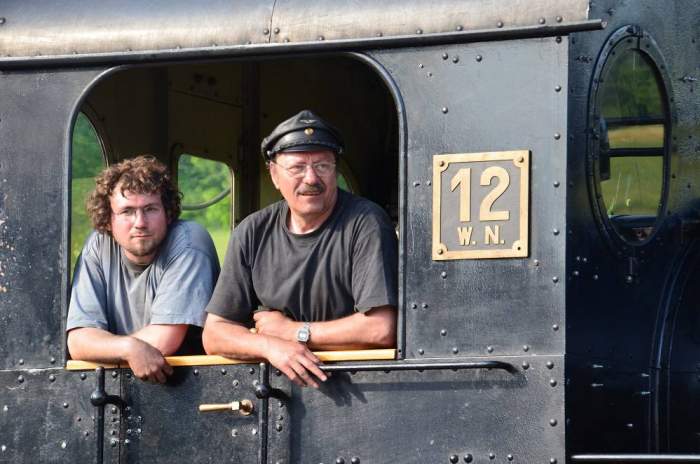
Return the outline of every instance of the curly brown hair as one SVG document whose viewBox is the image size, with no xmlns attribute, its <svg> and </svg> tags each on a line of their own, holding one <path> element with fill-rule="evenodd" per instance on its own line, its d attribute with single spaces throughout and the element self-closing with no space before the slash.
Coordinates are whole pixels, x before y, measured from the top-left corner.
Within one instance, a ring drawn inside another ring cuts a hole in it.
<svg viewBox="0 0 700 464">
<path fill-rule="evenodd" d="M 124 160 L 105 169 L 95 178 L 96 188 L 90 194 L 86 204 L 88 214 L 96 231 L 103 233 L 110 233 L 111 213 L 110 197 L 118 185 L 121 192 L 127 191 L 140 194 L 152 194 L 160 191 L 162 203 L 168 219 L 172 221 L 179 217 L 181 210 L 181 194 L 173 182 L 167 167 L 151 155 L 141 155 L 134 158 Z"/>
</svg>

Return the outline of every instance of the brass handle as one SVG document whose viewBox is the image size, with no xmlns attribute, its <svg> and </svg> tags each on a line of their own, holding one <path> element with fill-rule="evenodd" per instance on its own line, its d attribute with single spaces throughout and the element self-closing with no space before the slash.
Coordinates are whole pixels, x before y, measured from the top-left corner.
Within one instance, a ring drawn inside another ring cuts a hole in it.
<svg viewBox="0 0 700 464">
<path fill-rule="evenodd" d="M 253 402 L 249 400 L 245 399 L 240 401 L 233 401 L 229 403 L 219 404 L 203 404 L 199 405 L 199 411 L 202 412 L 233 411 L 238 411 L 241 415 L 245 416 L 249 415 L 253 412 L 254 408 Z"/>
</svg>

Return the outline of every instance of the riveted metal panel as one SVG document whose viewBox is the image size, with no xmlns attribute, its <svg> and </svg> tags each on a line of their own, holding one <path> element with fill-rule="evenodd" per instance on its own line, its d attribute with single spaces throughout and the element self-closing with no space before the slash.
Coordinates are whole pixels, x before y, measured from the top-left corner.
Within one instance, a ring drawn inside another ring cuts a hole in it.
<svg viewBox="0 0 700 464">
<path fill-rule="evenodd" d="M 0 20 L 0 56 L 7 58 L 85 55 L 149 52 L 168 50 L 213 49 L 279 42 L 313 42 L 319 39 L 366 39 L 381 35 L 387 37 L 469 30 L 555 26 L 580 22 L 588 18 L 588 2 L 584 0 L 533 0 L 470 1 L 410 2 L 395 0 L 379 3 L 369 0 L 346 2 L 327 2 L 320 0 L 259 1 L 255 0 L 212 0 L 194 3 L 186 0 L 124 1 L 111 0 L 94 3 L 86 0 L 65 0 L 60 2 L 5 0 Z"/>
<path fill-rule="evenodd" d="M 96 385 L 95 372 L 78 373 L 65 371 L 59 368 L 37 370 L 16 370 L 0 372 L 0 457 L 0 462 L 25 463 L 54 462 L 58 463 L 95 462 L 97 438 L 95 434 L 95 409 L 90 402 L 90 396 Z M 107 374 L 106 390 L 111 393 L 117 393 L 119 389 L 119 379 Z M 118 462 L 118 448 L 105 447 L 104 462 Z"/>
<path fill-rule="evenodd" d="M 290 400 L 278 399 L 270 400 L 270 444 L 269 463 L 369 463 L 400 462 L 407 463 L 564 462 L 563 357 L 525 357 L 499 358 L 516 366 L 515 371 L 488 370 L 377 372 L 336 372 L 319 390 L 290 387 L 283 377 L 272 377 L 272 383 L 289 396 Z"/>
<path fill-rule="evenodd" d="M 692 431 L 697 430 L 698 406 L 694 399 L 697 392 L 693 359 L 697 359 L 697 347 L 688 337 L 691 326 L 677 322 L 697 313 L 683 295 L 687 274 L 697 272 L 697 233 L 694 229 L 700 172 L 697 158 L 700 151 L 700 101 L 697 97 L 700 56 L 697 31 L 700 9 L 696 0 L 679 0 L 672 2 L 606 0 L 592 2 L 590 15 L 607 21 L 607 30 L 571 36 L 569 76 L 569 180 L 567 200 L 567 221 L 571 233 L 567 237 L 567 351 L 570 355 L 570 388 L 567 392 L 568 414 L 571 424 L 568 447 L 571 453 L 700 451 Z M 641 32 L 643 43 L 651 38 L 658 48 L 657 66 L 668 92 L 671 121 L 669 144 L 669 167 L 665 211 L 652 240 L 640 246 L 625 245 L 608 234 L 597 216 L 607 212 L 597 211 L 592 192 L 591 126 L 590 88 L 597 85 L 595 71 L 609 49 L 610 37 L 629 26 Z"/>
<path fill-rule="evenodd" d="M 258 455 L 264 435 L 260 433 L 259 421 L 263 403 L 254 396 L 254 385 L 259 379 L 258 365 L 231 365 L 226 366 L 178 367 L 165 385 L 154 385 L 137 379 L 128 371 L 124 370 L 123 397 L 128 406 L 128 411 L 123 415 L 121 429 L 121 453 L 125 461 L 143 463 L 158 462 L 219 463 L 228 462 L 245 464 L 260 462 Z M 199 404 L 221 404 L 245 399 L 250 400 L 255 404 L 252 415 L 244 416 L 230 410 L 204 413 L 198 411 Z"/>
<path fill-rule="evenodd" d="M 0 209 L 0 337 L 7 342 L 0 344 L 0 368 L 23 368 L 50 367 L 63 359 L 64 343 L 62 309 L 67 292 L 68 277 L 66 248 L 67 238 L 67 166 L 72 112 L 82 92 L 101 71 L 95 70 L 73 71 L 68 70 L 56 73 L 0 73 Z"/>
<path fill-rule="evenodd" d="M 472 30 L 517 27 L 580 21 L 587 19 L 588 5 L 586 1 L 576 0 L 541 0 L 461 1 L 443 0 L 432 2 L 393 0 L 378 2 L 371 0 L 358 0 L 330 3 L 323 0 L 277 0 L 272 26 L 273 42 L 332 40 L 366 37 L 440 33 L 458 30 Z"/>
<path fill-rule="evenodd" d="M 564 322 L 564 270 L 566 175 L 566 96 L 556 90 L 567 87 L 567 40 L 552 38 L 381 52 L 373 54 L 387 69 L 400 89 L 406 113 L 407 149 L 406 168 L 406 227 L 401 238 L 404 253 L 406 356 L 424 358 L 451 356 L 562 353 L 564 348 L 563 326 Z M 505 151 L 509 150 L 530 150 L 530 257 L 478 260 L 435 261 L 431 259 L 433 157 L 437 154 Z"/>
<path fill-rule="evenodd" d="M 3 4 L 3 20 L 0 24 L 0 55 L 7 57 L 61 55 L 167 50 L 182 48 L 200 48 L 269 42 L 269 34 L 264 33 L 269 27 L 273 2 L 256 0 L 209 0 L 206 4 L 184 0 L 121 1 L 115 0 L 92 2 L 88 0 L 52 1 L 5 0 Z"/>
</svg>

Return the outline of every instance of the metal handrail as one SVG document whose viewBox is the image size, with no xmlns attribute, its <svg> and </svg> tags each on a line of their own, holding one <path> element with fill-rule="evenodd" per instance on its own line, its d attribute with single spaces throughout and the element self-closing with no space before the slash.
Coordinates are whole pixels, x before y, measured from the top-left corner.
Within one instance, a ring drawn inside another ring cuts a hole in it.
<svg viewBox="0 0 700 464">
<path fill-rule="evenodd" d="M 367 363 L 347 363 L 332 365 L 321 365 L 317 366 L 323 371 L 328 372 L 369 371 L 385 371 L 432 370 L 452 370 L 475 369 L 496 369 L 505 370 L 509 372 L 514 372 L 515 368 L 513 365 L 502 361 L 488 360 L 487 361 L 465 362 L 435 362 L 431 363 L 425 362 L 397 361 L 389 362 Z"/>
</svg>

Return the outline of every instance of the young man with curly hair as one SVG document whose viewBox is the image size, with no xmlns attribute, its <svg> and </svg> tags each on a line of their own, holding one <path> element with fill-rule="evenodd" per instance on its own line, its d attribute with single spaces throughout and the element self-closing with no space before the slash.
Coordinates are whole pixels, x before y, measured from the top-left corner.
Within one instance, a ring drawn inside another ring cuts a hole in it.
<svg viewBox="0 0 700 464">
<path fill-rule="evenodd" d="M 205 229 L 193 222 L 179 220 L 181 196 L 164 165 L 151 156 L 139 156 L 108 167 L 96 179 L 96 187 L 88 199 L 87 209 L 95 230 L 87 239 L 76 266 L 67 320 L 68 348 L 72 358 L 97 362 L 127 362 L 135 375 L 142 380 L 164 383 L 173 370 L 163 357 L 192 349 L 204 323 L 204 310 L 209 300 L 219 272 L 218 258 L 212 241 Z"/>
</svg>

